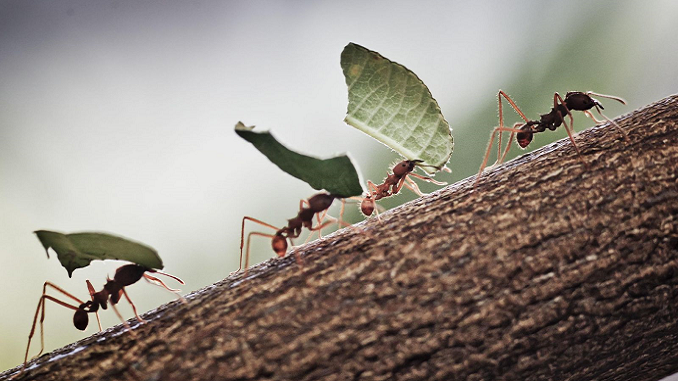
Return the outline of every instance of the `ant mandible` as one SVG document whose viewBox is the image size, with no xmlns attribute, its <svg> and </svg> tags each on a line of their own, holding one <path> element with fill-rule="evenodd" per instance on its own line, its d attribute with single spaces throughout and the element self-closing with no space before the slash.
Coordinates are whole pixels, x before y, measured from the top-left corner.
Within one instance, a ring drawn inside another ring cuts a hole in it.
<svg viewBox="0 0 678 381">
<path fill-rule="evenodd" d="M 292 239 L 299 237 L 304 227 L 308 229 L 312 232 L 318 231 L 335 222 L 341 225 L 349 226 L 342 220 L 345 204 L 345 199 L 325 192 L 321 192 L 312 196 L 307 200 L 301 200 L 299 206 L 299 211 L 296 217 L 288 220 L 288 224 L 282 228 L 278 228 L 272 225 L 249 216 L 244 216 L 242 222 L 240 252 L 240 264 L 237 272 L 242 270 L 243 249 L 245 245 L 244 235 L 245 227 L 245 221 L 251 221 L 270 228 L 276 230 L 275 234 L 268 234 L 260 232 L 250 232 L 247 237 L 247 241 L 245 253 L 245 272 L 249 267 L 249 258 L 250 240 L 252 235 L 260 236 L 271 238 L 272 249 L 279 257 L 283 257 L 286 253 L 288 247 L 287 240 L 293 245 Z M 338 220 L 332 217 L 332 221 L 321 223 L 323 219 L 327 216 L 327 211 L 336 198 L 341 198 L 342 204 L 339 218 Z M 313 223 L 313 216 L 317 217 L 318 224 L 314 227 Z M 301 264 L 301 260 L 297 252 L 296 257 L 297 264 Z M 308 207 L 304 207 L 305 203 Z"/>
<path fill-rule="evenodd" d="M 157 270 L 147 268 L 137 264 L 128 264 L 117 268 L 113 279 L 108 278 L 106 283 L 101 291 L 96 292 L 90 281 L 86 280 L 91 300 L 84 302 L 51 282 L 46 281 L 43 286 L 43 291 L 36 310 L 28 340 L 22 372 L 26 368 L 31 341 L 35 331 L 38 316 L 40 313 L 40 325 L 41 349 L 38 356 L 44 351 L 44 332 L 43 325 L 45 317 L 45 301 L 49 300 L 64 307 L 74 310 L 73 325 L 78 329 L 82 331 L 87 328 L 89 321 L 88 313 L 95 313 L 100 332 L 102 328 L 98 313 L 99 308 L 106 310 L 109 299 L 112 308 L 125 326 L 129 326 L 115 306 L 120 300 L 123 294 L 132 307 L 136 317 L 139 322 L 145 321 L 140 317 L 134 304 L 126 293 L 125 287 L 133 284 L 143 278 L 170 291 L 178 294 L 179 290 L 170 288 L 159 278 L 145 273 L 155 273 L 167 276 L 178 281 L 179 283 L 185 284 L 180 278 Z M 59 292 L 78 303 L 78 307 L 47 294 L 48 286 Z"/>
<path fill-rule="evenodd" d="M 573 117 L 571 111 L 581 111 L 598 125 L 603 124 L 589 110 L 595 108 L 602 117 L 620 131 L 624 139 L 628 139 L 627 133 L 616 123 L 605 116 L 602 112 L 603 107 L 601 103 L 591 96 L 596 96 L 615 100 L 625 105 L 626 103 L 622 98 L 591 92 L 567 92 L 564 100 L 558 93 L 554 93 L 553 107 L 549 113 L 540 115 L 540 120 L 529 120 L 512 99 L 504 92 L 500 90 L 497 95 L 499 107 L 499 126 L 493 130 L 487 150 L 474 185 L 477 186 L 480 177 L 487 164 L 495 136 L 498 135 L 498 144 L 496 165 L 503 161 L 509 150 L 514 136 L 521 148 L 526 148 L 530 143 L 535 133 L 543 132 L 547 129 L 553 131 L 562 124 L 565 128 L 569 138 L 572 143 L 579 158 L 581 159 L 581 153 L 573 138 Z M 502 96 L 524 121 L 524 123 L 517 122 L 513 127 L 505 127 L 503 120 L 503 109 Z M 502 135 L 504 131 L 512 133 L 503 154 L 501 146 Z M 570 117 L 569 127 L 565 116 Z"/>
<path fill-rule="evenodd" d="M 392 173 L 388 173 L 382 184 L 377 185 L 368 180 L 368 190 L 367 194 L 361 201 L 360 208 L 362 213 L 367 216 L 371 215 L 375 209 L 377 200 L 395 195 L 405 186 L 419 196 L 424 196 L 416 183 L 409 177 L 411 176 L 438 185 L 446 185 L 447 183 L 437 181 L 432 178 L 413 173 L 415 167 L 421 163 L 421 160 L 405 160 L 396 164 L 392 169 Z M 444 170 L 450 171 L 446 167 Z"/>
</svg>

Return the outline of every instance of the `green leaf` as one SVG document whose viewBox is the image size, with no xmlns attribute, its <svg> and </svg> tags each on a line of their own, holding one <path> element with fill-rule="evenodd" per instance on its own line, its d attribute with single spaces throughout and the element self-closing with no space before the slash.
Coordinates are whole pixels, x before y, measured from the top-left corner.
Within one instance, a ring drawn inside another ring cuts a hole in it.
<svg viewBox="0 0 678 381">
<path fill-rule="evenodd" d="M 371 136 L 410 160 L 422 160 L 421 166 L 429 173 L 442 169 L 448 162 L 453 150 L 453 140 L 448 122 L 444 118 L 437 103 L 424 83 L 409 69 L 357 44 L 349 43 L 344 49 L 341 55 L 341 64 L 348 89 L 349 104 L 345 122 Z"/>
<path fill-rule="evenodd" d="M 129 261 L 151 269 L 163 269 L 162 261 L 155 250 L 148 246 L 120 237 L 104 233 L 87 232 L 67 234 L 52 231 L 40 230 L 35 233 L 45 249 L 49 258 L 49 248 L 53 249 L 57 254 L 59 260 L 68 273 L 70 278 L 75 269 L 88 266 L 92 260 L 116 259 Z"/>
<path fill-rule="evenodd" d="M 316 190 L 325 190 L 335 196 L 343 198 L 360 195 L 363 191 L 359 175 L 355 166 L 348 156 L 342 155 L 327 159 L 320 159 L 300 154 L 289 149 L 280 143 L 268 132 L 252 132 L 253 127 L 246 127 L 241 121 L 235 127 L 235 132 L 242 138 L 251 143 L 272 162 L 285 172 L 307 183 Z"/>
</svg>

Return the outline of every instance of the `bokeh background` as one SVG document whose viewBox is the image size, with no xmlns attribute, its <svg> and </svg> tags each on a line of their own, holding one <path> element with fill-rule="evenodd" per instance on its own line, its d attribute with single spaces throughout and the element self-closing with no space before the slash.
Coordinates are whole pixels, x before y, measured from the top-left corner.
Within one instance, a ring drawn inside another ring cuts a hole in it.
<svg viewBox="0 0 678 381">
<path fill-rule="evenodd" d="M 86 299 L 85 279 L 91 279 L 98 289 L 120 263 L 96 262 L 69 278 L 54 255 L 49 260 L 32 231 L 42 229 L 64 231 L 105 231 L 142 241 L 159 250 L 167 271 L 185 279 L 185 293 L 219 281 L 237 268 L 241 218 L 247 214 L 280 226 L 296 214 L 299 200 L 315 193 L 309 186 L 283 173 L 232 131 L 237 120 L 269 130 L 292 149 L 322 157 L 349 151 L 368 180 L 381 181 L 397 154 L 343 123 L 348 98 L 339 62 L 340 52 L 352 40 L 410 68 L 427 84 L 453 129 L 456 146 L 449 166 L 454 172 L 436 177 L 452 183 L 477 172 L 491 130 L 497 123 L 496 91 L 505 89 L 532 119 L 550 110 L 554 91 L 587 90 L 626 97 L 627 107 L 603 99 L 607 116 L 614 117 L 678 91 L 678 1 L 423 1 L 419 2 L 367 1 L 71 1 L 4 0 L 0 2 L 0 287 L 4 296 L 0 302 L 0 370 L 21 364 L 33 313 L 46 279 Z M 94 333 L 94 324 L 84 334 L 71 326 L 71 311 L 49 303 L 45 327 L 47 351 Z M 142 282 L 128 290 L 142 312 L 174 298 L 170 294 Z M 261 239 L 253 247 L 253 263 L 272 257 L 268 241 Z M 567 136 L 563 130 L 537 135 L 531 149 Z M 387 208 L 414 198 L 409 191 L 384 204 Z M 575 115 L 575 128 L 579 131 L 594 124 L 581 115 Z M 105 326 L 119 323 L 113 313 L 104 313 Z M 350 207 L 349 220 L 360 220 L 355 206 Z M 518 120 L 514 112 L 506 113 L 508 125 Z M 124 303 L 120 309 L 127 318 L 133 314 Z M 39 340 L 33 343 L 32 355 L 38 352 Z"/>
</svg>

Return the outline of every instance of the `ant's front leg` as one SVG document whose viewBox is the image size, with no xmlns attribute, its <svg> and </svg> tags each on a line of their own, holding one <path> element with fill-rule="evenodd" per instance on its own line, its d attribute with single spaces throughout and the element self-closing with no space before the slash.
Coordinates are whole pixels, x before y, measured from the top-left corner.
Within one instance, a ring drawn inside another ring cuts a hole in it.
<svg viewBox="0 0 678 381">
<path fill-rule="evenodd" d="M 245 221 L 248 220 L 270 228 L 277 231 L 280 229 L 267 223 L 257 219 L 248 216 L 244 216 L 242 222 L 241 233 L 240 256 L 239 269 L 231 273 L 236 273 L 242 270 L 243 249 L 244 245 L 244 237 Z M 250 232 L 247 239 L 246 260 L 245 269 L 247 270 L 248 266 L 249 256 L 249 251 L 251 235 L 255 235 L 267 237 L 273 239 L 274 235 L 256 232 Z"/>
</svg>

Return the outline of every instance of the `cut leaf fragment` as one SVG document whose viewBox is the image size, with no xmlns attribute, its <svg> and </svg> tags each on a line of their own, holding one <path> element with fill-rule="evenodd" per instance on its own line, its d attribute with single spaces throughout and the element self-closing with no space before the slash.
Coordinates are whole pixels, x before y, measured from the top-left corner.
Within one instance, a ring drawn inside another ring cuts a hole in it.
<svg viewBox="0 0 678 381">
<path fill-rule="evenodd" d="M 360 195 L 363 191 L 358 171 L 350 158 L 346 154 L 327 159 L 320 159 L 304 155 L 291 150 L 280 143 L 268 132 L 252 132 L 253 127 L 246 126 L 240 121 L 235 127 L 235 132 L 242 138 L 251 143 L 272 162 L 285 172 L 307 183 L 316 190 L 325 190 L 331 194 L 341 198 Z"/>
<path fill-rule="evenodd" d="M 422 160 L 421 166 L 426 172 L 433 173 L 443 168 L 448 162 L 453 150 L 453 140 L 448 122 L 444 118 L 439 106 L 424 83 L 409 69 L 357 44 L 349 43 L 344 49 L 341 55 L 341 65 L 348 88 L 349 103 L 345 122 L 378 140 L 409 160 Z"/>
<path fill-rule="evenodd" d="M 49 251 L 51 247 L 57 254 L 58 258 L 70 277 L 75 269 L 88 266 L 92 260 L 101 260 L 110 259 L 125 260 L 152 269 L 163 269 L 163 264 L 158 254 L 152 247 L 120 237 L 104 233 L 88 232 L 66 234 L 52 231 L 40 230 L 35 233 L 45 249 L 49 258 Z"/>
</svg>

